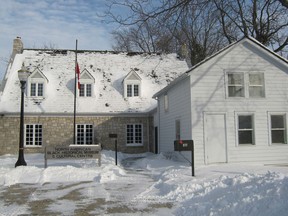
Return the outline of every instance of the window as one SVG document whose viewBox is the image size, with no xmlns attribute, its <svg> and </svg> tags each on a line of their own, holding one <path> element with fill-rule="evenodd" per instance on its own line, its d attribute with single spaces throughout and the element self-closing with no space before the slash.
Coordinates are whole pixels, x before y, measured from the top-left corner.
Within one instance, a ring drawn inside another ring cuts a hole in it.
<svg viewBox="0 0 288 216">
<path fill-rule="evenodd" d="M 25 125 L 25 146 L 42 146 L 42 125 L 40 124 L 29 124 Z"/>
<path fill-rule="evenodd" d="M 78 124 L 77 127 L 77 132 L 76 136 L 77 144 L 81 145 L 85 144 L 89 144 L 88 145 L 93 143 L 93 125 L 89 124 Z"/>
<path fill-rule="evenodd" d="M 134 94 L 135 98 L 137 96 L 139 96 L 139 85 L 134 85 Z"/>
<path fill-rule="evenodd" d="M 43 97 L 44 93 L 44 84 L 42 83 L 31 83 L 30 88 L 30 96 L 33 97 Z"/>
<path fill-rule="evenodd" d="M 247 73 L 241 72 L 236 72 L 234 73 L 227 73 L 228 81 L 228 97 L 246 97 L 244 96 L 251 98 L 264 98 L 265 96 L 264 73 L 251 72 Z"/>
<path fill-rule="evenodd" d="M 271 140 L 272 144 L 277 144 L 275 143 L 282 144 L 288 143 L 286 141 L 286 126 L 285 115 L 271 115 Z"/>
<path fill-rule="evenodd" d="M 33 98 L 40 99 L 44 99 L 44 97 L 46 93 L 45 91 L 48 80 L 44 74 L 37 68 L 36 68 L 28 78 L 27 83 L 27 95 L 28 95 Z"/>
<path fill-rule="evenodd" d="M 265 96 L 264 85 L 264 74 L 262 73 L 249 73 L 249 97 L 256 98 L 260 98 Z"/>
<path fill-rule="evenodd" d="M 127 87 L 127 97 L 138 97 L 139 95 L 139 85 L 137 84 L 128 84 Z"/>
<path fill-rule="evenodd" d="M 128 124 L 126 128 L 126 135 L 127 145 L 143 145 L 142 136 L 142 124 Z"/>
<path fill-rule="evenodd" d="M 137 73 L 136 71 L 132 69 L 125 77 L 123 81 L 124 92 L 124 96 L 125 98 L 134 97 L 140 97 L 141 95 L 141 78 Z"/>
<path fill-rule="evenodd" d="M 127 97 L 132 97 L 132 85 L 127 85 Z"/>
<path fill-rule="evenodd" d="M 254 134 L 253 119 L 253 115 L 239 115 L 238 118 L 238 143 L 241 144 L 254 144 Z"/>
<path fill-rule="evenodd" d="M 244 86 L 244 73 L 228 73 L 228 96 L 231 97 L 244 97 L 245 95 L 244 96 L 245 91 Z"/>
<path fill-rule="evenodd" d="M 164 108 L 165 112 L 168 112 L 169 106 L 168 96 L 166 93 L 164 96 Z"/>
<path fill-rule="evenodd" d="M 180 140 L 181 139 L 181 135 L 180 131 L 181 133 L 180 120 L 176 120 L 175 123 L 175 130 L 176 134 L 175 138 L 176 140 Z"/>
<path fill-rule="evenodd" d="M 92 97 L 92 84 L 80 84 L 79 95 L 81 97 Z"/>
</svg>

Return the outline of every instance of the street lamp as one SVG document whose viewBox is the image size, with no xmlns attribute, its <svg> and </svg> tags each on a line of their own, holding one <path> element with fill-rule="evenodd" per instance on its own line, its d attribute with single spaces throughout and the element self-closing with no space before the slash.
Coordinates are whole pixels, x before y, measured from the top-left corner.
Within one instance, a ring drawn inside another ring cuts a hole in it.
<svg viewBox="0 0 288 216">
<path fill-rule="evenodd" d="M 15 165 L 15 167 L 20 166 L 25 166 L 28 164 L 25 162 L 24 155 L 24 94 L 27 80 L 30 74 L 30 73 L 24 65 L 24 63 L 23 62 L 22 67 L 18 72 L 18 77 L 20 81 L 21 87 L 21 104 L 20 123 L 20 133 L 19 148 L 19 152 L 18 159 Z"/>
</svg>

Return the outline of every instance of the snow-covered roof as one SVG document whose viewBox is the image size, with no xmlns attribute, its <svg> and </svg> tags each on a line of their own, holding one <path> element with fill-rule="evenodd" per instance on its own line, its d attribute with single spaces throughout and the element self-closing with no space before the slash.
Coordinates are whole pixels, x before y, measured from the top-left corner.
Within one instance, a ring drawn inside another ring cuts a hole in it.
<svg viewBox="0 0 288 216">
<path fill-rule="evenodd" d="M 156 102 L 151 96 L 164 87 L 177 77 L 188 69 L 186 62 L 178 59 L 176 54 L 170 54 L 166 55 L 162 54 L 127 53 L 123 52 L 118 53 L 103 51 L 79 51 L 77 55 L 78 64 L 81 72 L 86 70 L 92 75 L 95 80 L 93 97 L 77 97 L 77 101 L 76 105 L 77 113 L 87 114 L 119 113 L 145 113 L 155 108 Z M 34 99 L 26 94 L 25 101 L 25 113 L 55 113 L 59 114 L 68 113 L 73 113 L 74 109 L 75 55 L 75 51 L 31 50 L 25 49 L 22 54 L 17 54 L 12 65 L 8 69 L 6 73 L 7 78 L 3 92 L 0 92 L 0 113 L 15 113 L 19 112 L 20 106 L 20 83 L 17 73 L 20 70 L 23 63 L 32 72 L 37 69 L 43 74 L 48 81 L 45 90 L 45 99 Z M 124 92 L 123 79 L 133 70 L 141 77 L 141 97 L 134 97 L 124 98 Z"/>
</svg>

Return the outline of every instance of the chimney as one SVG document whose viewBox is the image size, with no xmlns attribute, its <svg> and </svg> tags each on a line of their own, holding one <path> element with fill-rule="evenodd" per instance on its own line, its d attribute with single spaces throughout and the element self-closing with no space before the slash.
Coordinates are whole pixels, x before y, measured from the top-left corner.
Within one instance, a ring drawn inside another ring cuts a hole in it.
<svg viewBox="0 0 288 216">
<path fill-rule="evenodd" d="M 13 52 L 14 56 L 16 54 L 21 54 L 23 51 L 23 44 L 21 40 L 21 37 L 15 37 L 17 38 L 13 40 Z"/>
</svg>

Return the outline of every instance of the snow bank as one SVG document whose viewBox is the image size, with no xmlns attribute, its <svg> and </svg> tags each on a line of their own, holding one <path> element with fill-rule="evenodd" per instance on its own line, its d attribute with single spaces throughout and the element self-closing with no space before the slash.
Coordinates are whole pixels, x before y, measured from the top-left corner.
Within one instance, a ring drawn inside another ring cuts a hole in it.
<svg viewBox="0 0 288 216">
<path fill-rule="evenodd" d="M 232 165 L 230 164 L 223 165 L 205 166 L 196 168 L 196 177 L 191 177 L 191 167 L 187 164 L 174 160 L 172 156 L 168 158 L 164 155 L 155 155 L 150 153 L 137 155 L 118 154 L 119 161 L 124 162 L 115 167 L 114 151 L 102 151 L 102 167 L 97 167 L 97 161 L 91 160 L 79 160 L 75 161 L 71 160 L 49 160 L 47 169 L 43 169 L 44 163 L 43 155 L 39 154 L 30 154 L 26 155 L 26 160 L 29 166 L 13 168 L 17 157 L 13 155 L 0 156 L 0 160 L 1 164 L 0 169 L 0 187 L 4 188 L 18 183 L 41 184 L 48 182 L 60 183 L 73 182 L 81 183 L 74 186 L 80 188 L 82 182 L 90 182 L 98 187 L 103 189 L 97 191 L 97 196 L 105 196 L 111 197 L 113 193 L 120 193 L 123 199 L 131 199 L 131 192 L 129 188 L 123 189 L 122 185 L 134 185 L 132 203 L 142 203 L 142 205 L 152 203 L 173 203 L 173 208 L 161 209 L 161 213 L 167 215 L 214 215 L 232 215 L 236 216 L 249 215 L 278 215 L 287 215 L 288 209 L 288 168 L 284 167 L 255 165 L 251 166 Z M 140 184 L 143 179 L 143 175 L 152 177 L 153 181 L 148 184 Z M 105 185 L 108 183 L 116 188 L 114 190 L 105 191 Z M 45 196 L 55 197 L 55 194 L 47 192 Z M 4 212 L 10 212 L 8 207 Z M 116 192 L 117 187 L 121 191 Z M 69 193 L 64 191 L 58 193 Z"/>
</svg>

